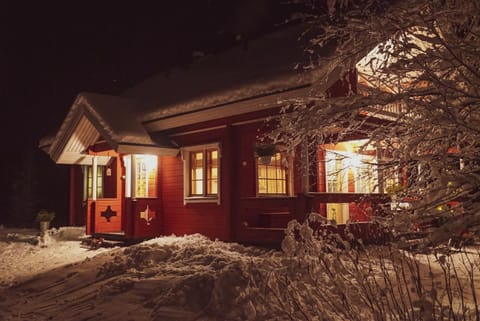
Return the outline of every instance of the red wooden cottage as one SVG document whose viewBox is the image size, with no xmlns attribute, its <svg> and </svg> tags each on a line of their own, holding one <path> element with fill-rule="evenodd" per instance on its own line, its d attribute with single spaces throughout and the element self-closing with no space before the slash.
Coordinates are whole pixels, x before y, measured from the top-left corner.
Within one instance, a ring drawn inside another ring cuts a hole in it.
<svg viewBox="0 0 480 321">
<path fill-rule="evenodd" d="M 117 96 L 89 93 L 79 93 L 55 137 L 40 144 L 56 163 L 70 165 L 70 185 L 69 218 L 72 225 L 86 225 L 87 235 L 117 235 L 132 240 L 171 234 L 201 233 L 211 238 L 249 243 L 280 243 L 286 223 L 293 218 L 302 220 L 307 212 L 315 209 L 338 224 L 368 221 L 372 211 L 372 200 L 361 203 L 365 196 L 380 195 L 373 168 L 361 160 L 375 160 L 375 152 L 359 154 L 356 148 L 363 142 L 355 141 L 319 147 L 318 156 L 321 160 L 316 171 L 302 174 L 297 164 L 300 155 L 289 155 L 276 151 L 265 159 L 259 155 L 257 135 L 265 126 L 266 117 L 279 113 L 282 100 L 305 96 L 310 89 L 317 70 L 300 71 L 293 68 L 304 52 L 298 40 L 299 29 L 270 35 L 250 43 L 247 48 L 237 48 L 220 55 L 204 58 L 186 68 L 155 76 Z M 328 79 L 325 89 L 334 95 L 345 95 L 348 88 L 355 90 L 356 75 L 353 71 L 345 81 L 333 74 L 324 74 Z"/>
</svg>

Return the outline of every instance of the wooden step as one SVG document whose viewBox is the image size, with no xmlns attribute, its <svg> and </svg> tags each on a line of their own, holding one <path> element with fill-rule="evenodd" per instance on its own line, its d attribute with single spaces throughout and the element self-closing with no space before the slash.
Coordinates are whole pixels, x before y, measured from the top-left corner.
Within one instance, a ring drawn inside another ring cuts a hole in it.
<svg viewBox="0 0 480 321">
<path fill-rule="evenodd" d="M 127 245 L 127 240 L 124 232 L 108 232 L 104 233 L 94 233 L 91 235 L 87 236 L 82 239 L 82 244 L 92 249 L 96 249 L 102 247 L 110 247 L 123 246 Z"/>
<path fill-rule="evenodd" d="M 97 249 L 101 247 L 109 248 L 114 247 L 118 247 L 125 246 L 127 242 L 123 241 L 118 241 L 105 239 L 101 238 L 96 238 L 91 236 L 86 238 L 85 238 L 81 241 L 82 245 L 91 249 Z"/>
<path fill-rule="evenodd" d="M 94 233 L 91 235 L 93 238 L 106 240 L 111 241 L 117 241 L 124 242 L 126 239 L 125 233 L 123 232 L 105 232 L 103 233 Z"/>
</svg>

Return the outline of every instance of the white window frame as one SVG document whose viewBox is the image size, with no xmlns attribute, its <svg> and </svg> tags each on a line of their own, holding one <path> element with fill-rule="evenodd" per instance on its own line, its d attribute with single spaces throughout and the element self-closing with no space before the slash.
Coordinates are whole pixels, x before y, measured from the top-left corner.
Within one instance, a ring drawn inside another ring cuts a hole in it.
<svg viewBox="0 0 480 321">
<path fill-rule="evenodd" d="M 216 142 L 218 143 L 214 143 L 183 147 L 180 150 L 183 162 L 184 172 L 183 171 L 184 183 L 184 205 L 191 203 L 217 203 L 217 205 L 221 205 L 221 150 L 220 143 Z M 202 151 L 204 152 L 209 149 L 218 149 L 218 177 L 217 188 L 218 192 L 217 195 L 199 196 L 191 196 L 190 190 L 191 186 L 190 177 L 190 153 L 196 151 Z"/>
</svg>

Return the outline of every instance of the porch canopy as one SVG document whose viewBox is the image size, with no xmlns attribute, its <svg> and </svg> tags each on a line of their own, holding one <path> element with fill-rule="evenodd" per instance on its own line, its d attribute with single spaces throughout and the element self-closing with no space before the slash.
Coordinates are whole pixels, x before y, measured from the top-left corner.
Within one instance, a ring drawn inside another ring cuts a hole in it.
<svg viewBox="0 0 480 321">
<path fill-rule="evenodd" d="M 75 100 L 55 137 L 49 140 L 43 140 L 40 147 L 49 154 L 54 161 L 59 164 L 78 164 L 91 165 L 93 156 L 89 154 L 89 148 L 102 140 L 113 150 L 118 153 L 133 154 L 147 154 L 175 156 L 179 150 L 172 145 L 160 144 L 154 141 L 137 119 L 136 110 L 140 109 L 137 102 L 126 98 L 92 93 L 80 93 Z M 105 165 L 110 161 L 110 156 L 96 156 L 98 165 Z"/>
</svg>

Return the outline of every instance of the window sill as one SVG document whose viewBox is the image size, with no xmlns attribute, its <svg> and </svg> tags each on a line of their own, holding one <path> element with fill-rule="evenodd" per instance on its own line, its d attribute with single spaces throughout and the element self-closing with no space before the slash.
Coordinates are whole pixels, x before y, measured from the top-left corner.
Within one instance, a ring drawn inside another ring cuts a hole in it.
<svg viewBox="0 0 480 321">
<path fill-rule="evenodd" d="M 291 195 L 287 194 L 257 194 L 256 198 L 279 198 L 292 197 Z"/>
<path fill-rule="evenodd" d="M 158 199 L 158 197 L 157 196 L 153 196 L 151 197 L 131 197 L 129 198 L 133 201 L 140 200 L 147 200 Z"/>
<path fill-rule="evenodd" d="M 199 196 L 201 197 L 185 197 L 184 200 L 184 204 L 199 203 L 217 203 L 219 206 L 220 202 L 220 198 L 218 197 L 205 197 Z"/>
</svg>

